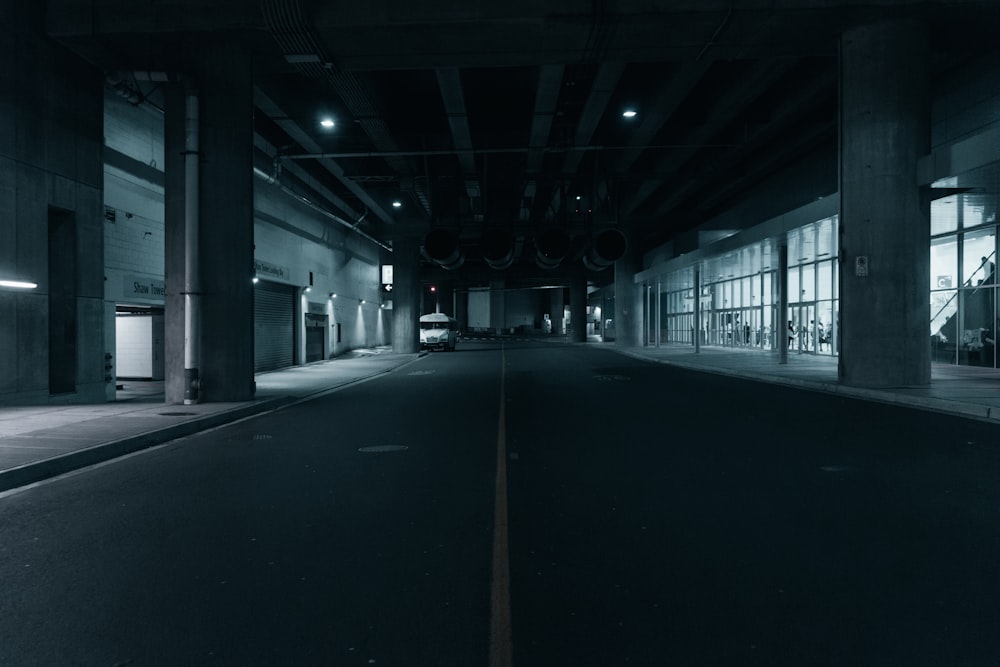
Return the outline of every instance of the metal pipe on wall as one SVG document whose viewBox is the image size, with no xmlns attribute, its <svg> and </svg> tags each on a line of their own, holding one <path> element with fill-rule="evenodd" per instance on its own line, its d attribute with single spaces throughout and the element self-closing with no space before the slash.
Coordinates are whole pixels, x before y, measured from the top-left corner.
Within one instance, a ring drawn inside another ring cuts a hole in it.
<svg viewBox="0 0 1000 667">
<path fill-rule="evenodd" d="M 196 90 L 189 83 L 186 92 L 185 127 L 185 190 L 184 194 L 185 222 L 185 337 L 184 345 L 185 375 L 184 405 L 199 403 L 201 382 L 199 375 L 201 312 L 200 307 L 199 214 L 199 98 Z"/>
<path fill-rule="evenodd" d="M 374 238 L 357 228 L 357 225 L 363 220 L 364 216 L 358 220 L 358 223 L 353 225 L 349 222 L 315 204 L 282 183 L 277 179 L 256 167 L 253 169 L 255 176 L 270 184 L 278 187 L 281 191 L 290 196 L 326 217 L 344 226 L 369 241 L 390 252 L 394 251 L 392 247 Z"/>
</svg>

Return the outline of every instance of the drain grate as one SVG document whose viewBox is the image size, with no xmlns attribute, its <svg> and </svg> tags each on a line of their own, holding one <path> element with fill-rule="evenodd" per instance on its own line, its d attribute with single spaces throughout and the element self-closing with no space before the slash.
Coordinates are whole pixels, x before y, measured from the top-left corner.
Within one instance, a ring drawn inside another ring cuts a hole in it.
<svg viewBox="0 0 1000 667">
<path fill-rule="evenodd" d="M 390 444 L 388 445 L 378 445 L 362 447 L 357 450 L 364 453 L 384 453 L 404 451 L 408 449 L 408 447 L 404 445 L 394 445 Z"/>
<path fill-rule="evenodd" d="M 158 415 L 167 416 L 194 416 L 198 413 L 190 412 L 162 412 Z"/>
</svg>

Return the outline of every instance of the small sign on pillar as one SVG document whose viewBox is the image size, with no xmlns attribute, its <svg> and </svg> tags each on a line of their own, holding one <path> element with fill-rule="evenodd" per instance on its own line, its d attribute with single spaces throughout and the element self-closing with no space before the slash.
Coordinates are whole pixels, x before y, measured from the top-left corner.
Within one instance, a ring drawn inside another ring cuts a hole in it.
<svg viewBox="0 0 1000 667">
<path fill-rule="evenodd" d="M 869 272 L 869 260 L 868 256 L 857 256 L 855 259 L 855 273 L 856 277 L 867 277 Z"/>
</svg>

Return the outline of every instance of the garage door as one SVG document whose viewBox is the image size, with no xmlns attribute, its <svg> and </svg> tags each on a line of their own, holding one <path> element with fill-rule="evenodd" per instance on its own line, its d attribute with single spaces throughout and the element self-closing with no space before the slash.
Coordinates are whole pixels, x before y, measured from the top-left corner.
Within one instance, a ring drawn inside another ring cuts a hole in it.
<svg viewBox="0 0 1000 667">
<path fill-rule="evenodd" d="M 294 361 L 294 287 L 268 281 L 260 280 L 254 287 L 254 371 L 259 372 L 292 366 Z"/>
</svg>

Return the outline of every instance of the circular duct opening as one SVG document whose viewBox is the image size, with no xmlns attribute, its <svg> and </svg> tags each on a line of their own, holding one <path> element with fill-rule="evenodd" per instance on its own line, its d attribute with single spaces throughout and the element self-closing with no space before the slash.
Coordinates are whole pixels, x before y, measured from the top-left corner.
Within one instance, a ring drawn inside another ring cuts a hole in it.
<svg viewBox="0 0 1000 667">
<path fill-rule="evenodd" d="M 540 267 L 550 269 L 558 267 L 565 258 L 571 248 L 571 238 L 565 230 L 557 228 L 550 228 L 540 232 L 536 238 L 536 262 Z"/>
<path fill-rule="evenodd" d="M 502 270 L 509 268 L 514 263 L 514 239 L 512 234 L 506 230 L 492 229 L 484 232 L 481 242 L 482 252 L 484 261 L 493 269 Z"/>
<path fill-rule="evenodd" d="M 624 256 L 628 246 L 628 241 L 623 232 L 615 228 L 601 230 L 594 237 L 591 245 L 583 259 L 585 265 L 592 270 L 601 270 L 605 269 Z"/>
<path fill-rule="evenodd" d="M 456 233 L 441 229 L 431 230 L 425 237 L 423 248 L 425 255 L 432 261 L 444 268 L 450 270 L 459 268 L 464 262 L 464 258 Z"/>
</svg>

